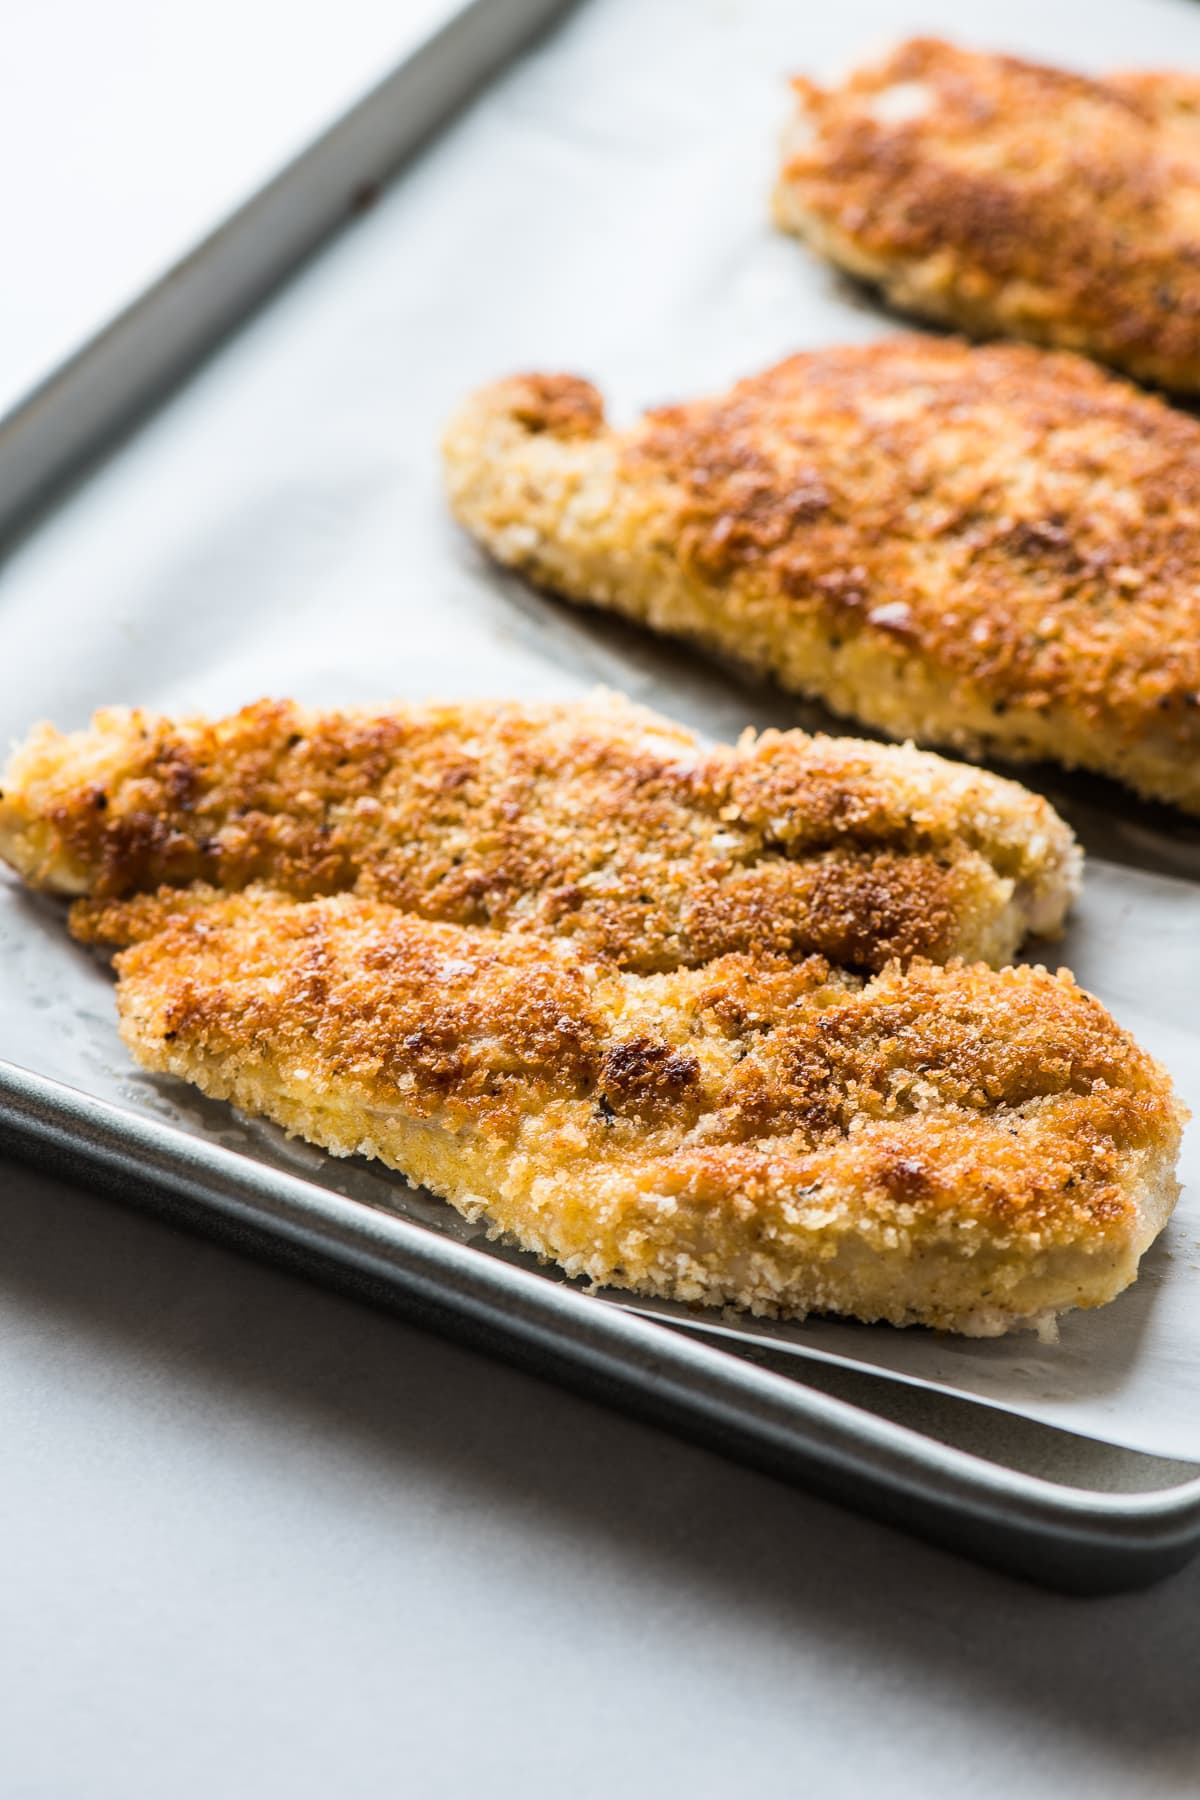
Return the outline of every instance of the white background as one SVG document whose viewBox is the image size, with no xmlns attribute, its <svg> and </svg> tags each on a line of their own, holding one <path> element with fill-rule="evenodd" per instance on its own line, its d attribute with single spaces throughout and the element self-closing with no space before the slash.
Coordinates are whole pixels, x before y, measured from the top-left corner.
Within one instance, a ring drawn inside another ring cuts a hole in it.
<svg viewBox="0 0 1200 1800">
<path fill-rule="evenodd" d="M 373 1314 L 58 1184 L 0 1165 L 0 1796 L 132 1800 L 181 1796 L 540 1795 L 915 1794 L 1193 1795 L 1200 1780 L 1200 1566 L 1150 1594 L 1088 1604 L 1058 1599 L 976 1570 Z M 25 118 L 15 162 L 30 253 L 8 262 L 3 316 L 60 323 L 25 340 L 26 369 L 78 327 L 61 309 L 73 279 L 118 285 L 154 260 L 182 218 L 194 219 L 324 110 L 319 82 L 289 87 L 292 61 L 321 73 L 322 55 L 296 49 L 310 22 L 262 0 L 208 8 L 203 31 L 126 0 L 98 9 L 60 2 L 7 22 L 6 76 Z M 126 527 L 118 467 L 80 498 L 81 549 L 126 529 L 130 616 L 161 587 L 173 506 L 204 543 L 171 661 L 180 681 L 206 680 L 204 597 L 235 610 L 233 523 L 253 522 L 263 581 L 283 578 L 291 532 L 273 545 L 251 513 L 257 445 L 232 458 L 223 508 L 202 515 L 170 481 L 171 419 L 142 441 L 142 465 L 162 455 L 158 537 Z M 1021 4 L 1004 30 L 1094 62 L 1113 15 L 1088 25 L 1093 8 Z M 338 449 L 345 490 L 325 483 L 291 581 L 320 583 L 322 533 L 340 545 L 341 513 L 367 491 L 349 438 Z M 30 545 L 25 580 L 80 593 L 96 562 L 55 557 L 53 532 Z M 357 15 L 390 51 L 401 12 L 363 5 L 328 9 L 325 42 L 350 45 Z M 270 319 L 210 379 L 212 396 L 253 386 Z M 1136 14 L 1156 43 L 1200 27 L 1185 1 L 1146 3 Z M 438 299 L 475 316 L 514 275 L 498 237 L 481 290 Z M 886 6 L 843 6 L 841 29 L 872 39 Z M 673 60 L 658 54 L 630 76 L 670 94 Z M 612 288 L 613 313 L 640 308 L 635 272 Z M 328 69 L 333 106 L 358 79 L 350 59 Z M 128 632 L 83 682 L 114 682 Z M 242 164 L 224 127 L 236 114 L 256 142 Z M 566 308 L 550 359 L 567 348 L 573 318 Z M 381 511 L 397 471 L 380 474 Z M 362 395 L 379 382 L 363 359 Z M 581 120 L 580 145 L 604 122 Z M 42 660 L 62 660 L 45 633 Z"/>
<path fill-rule="evenodd" d="M 4 52 L 0 65 L 0 124 L 5 276 L 0 292 L 0 415 L 248 196 L 365 90 L 421 35 L 455 10 L 454 0 L 342 0 L 320 6 L 287 0 L 213 0 L 176 6 L 153 0 L 15 0 L 5 11 Z"/>
</svg>

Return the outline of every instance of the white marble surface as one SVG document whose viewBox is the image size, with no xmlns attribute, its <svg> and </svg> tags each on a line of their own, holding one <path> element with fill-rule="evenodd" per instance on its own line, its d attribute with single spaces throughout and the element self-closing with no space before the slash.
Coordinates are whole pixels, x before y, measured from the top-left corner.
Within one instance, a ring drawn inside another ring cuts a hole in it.
<svg viewBox="0 0 1200 1800">
<path fill-rule="evenodd" d="M 0 1162 L 0 1595 L 0 1789 L 7 1800 L 179 1800 L 505 1797 L 780 1794 L 994 1797 L 1194 1795 L 1200 1782 L 1200 1564 L 1152 1592 L 1102 1601 L 1060 1599 L 971 1567 L 372 1312 L 117 1206 Z"/>
</svg>

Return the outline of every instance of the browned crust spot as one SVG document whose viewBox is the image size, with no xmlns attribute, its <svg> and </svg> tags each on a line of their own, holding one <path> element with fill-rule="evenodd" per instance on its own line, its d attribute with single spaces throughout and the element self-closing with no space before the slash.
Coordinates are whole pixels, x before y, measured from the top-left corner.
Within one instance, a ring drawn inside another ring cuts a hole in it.
<svg viewBox="0 0 1200 1800">
<path fill-rule="evenodd" d="M 546 433 L 565 439 L 594 435 L 604 425 L 604 410 L 602 398 L 592 383 L 574 375 L 529 373 L 514 378 L 512 383 L 514 416 L 532 434 Z"/>
</svg>

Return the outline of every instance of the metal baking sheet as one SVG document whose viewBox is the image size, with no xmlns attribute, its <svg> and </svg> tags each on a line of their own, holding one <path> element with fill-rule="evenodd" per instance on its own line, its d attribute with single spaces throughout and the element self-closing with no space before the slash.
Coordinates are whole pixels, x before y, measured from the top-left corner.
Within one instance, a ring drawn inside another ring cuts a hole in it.
<svg viewBox="0 0 1200 1800">
<path fill-rule="evenodd" d="M 17 737 L 39 716 L 78 726 L 102 703 L 223 712 L 269 692 L 321 705 L 451 695 L 566 697 L 606 682 L 719 738 L 752 724 L 831 724 L 818 713 L 615 623 L 569 610 L 488 568 L 444 516 L 434 446 L 447 411 L 472 384 L 518 367 L 571 368 L 598 378 L 617 414 L 711 388 L 795 348 L 876 337 L 894 328 L 874 304 L 770 229 L 765 203 L 790 68 L 830 69 L 910 26 L 895 0 L 862 0 L 818 19 L 776 0 L 741 8 L 720 0 L 590 0 L 503 78 L 397 184 L 11 555 L 1 583 L 0 736 Z M 819 1320 L 783 1327 L 714 1318 L 703 1329 L 743 1353 L 880 1372 L 1160 1458 L 1200 1462 L 1200 1174 L 1194 1129 L 1184 1157 L 1188 1192 L 1136 1288 L 1107 1310 L 1067 1319 L 1054 1347 L 1027 1337 L 982 1344 Z M 107 970 L 64 936 L 61 908 L 5 884 L 0 891 L 0 1055 L 100 1102 L 95 1119 L 133 1144 L 136 1119 L 161 1132 L 160 1160 L 190 1142 L 351 1203 L 366 1235 L 387 1215 L 413 1245 L 450 1248 L 617 1333 L 636 1328 L 620 1295 L 588 1298 L 377 1167 L 337 1161 L 131 1067 L 117 1039 Z M 1059 955 L 1173 1069 L 1184 1095 L 1200 1105 L 1195 932 L 1200 920 L 1200 830 L 1098 784 L 1053 777 L 1041 784 L 1075 821 L 1093 855 L 1084 902 Z M 922 27 L 1089 66 L 1158 61 L 1200 67 L 1200 17 L 1182 0 L 1130 0 L 1092 16 L 1081 43 L 1073 8 L 1008 7 L 1001 35 L 981 8 L 925 6 Z M 38 1117 L 48 1142 L 58 1128 L 17 1075 L 5 1090 L 8 1121 Z M 657 1331 L 666 1359 L 684 1356 L 680 1334 Z M 694 1332 L 676 1309 L 651 1309 Z"/>
</svg>

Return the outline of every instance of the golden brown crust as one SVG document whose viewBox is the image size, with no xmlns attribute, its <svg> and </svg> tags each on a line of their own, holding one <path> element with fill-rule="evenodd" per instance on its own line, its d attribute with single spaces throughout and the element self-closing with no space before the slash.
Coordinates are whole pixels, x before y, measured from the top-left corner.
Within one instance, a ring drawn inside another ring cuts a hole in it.
<svg viewBox="0 0 1200 1800">
<path fill-rule="evenodd" d="M 876 344 L 798 355 L 716 398 L 656 410 L 629 431 L 557 438 L 549 425 L 531 435 L 520 423 L 528 379 L 500 383 L 474 397 L 449 427 L 446 473 L 455 512 L 494 554 L 568 596 L 621 610 L 659 629 L 699 638 L 889 732 L 1014 756 L 1048 756 L 1125 779 L 1145 793 L 1200 810 L 1200 425 L 1071 355 L 908 336 Z"/>
<path fill-rule="evenodd" d="M 592 436 L 604 423 L 604 405 L 598 390 L 588 381 L 572 375 L 531 372 L 516 378 L 518 421 L 532 434 L 547 432 L 561 438 Z"/>
<path fill-rule="evenodd" d="M 416 920 L 381 902 L 348 895 L 300 903 L 256 890 L 234 897 L 169 896 L 107 905 L 102 931 L 135 945 L 118 956 L 123 1033 L 138 1059 L 264 1113 L 337 1151 L 377 1154 L 574 1271 L 650 1293 L 792 1313 L 818 1307 L 975 1330 L 1000 1329 L 1050 1308 L 1101 1303 L 1126 1282 L 1168 1207 L 1181 1115 L 1165 1075 L 1068 976 L 1034 969 L 891 967 L 865 985 L 822 962 L 734 956 L 668 975 L 624 975 L 569 944 Z"/>
<path fill-rule="evenodd" d="M 1200 141 L 1196 77 L 1149 73 L 1098 81 L 1011 57 L 967 51 L 936 39 L 918 37 L 827 90 L 803 79 L 796 83 L 802 124 L 789 142 L 776 198 L 777 218 L 851 271 L 878 282 L 901 305 L 979 334 L 999 333 L 1086 352 L 1144 379 L 1183 390 L 1200 389 Z"/>
<path fill-rule="evenodd" d="M 74 738 L 43 729 L 14 757 L 0 804 L 0 849 L 35 883 L 104 898 L 199 880 L 232 891 L 261 880 L 298 897 L 353 889 L 430 918 L 568 937 L 624 966 L 646 970 L 699 964 L 731 951 L 758 949 L 797 957 L 818 952 L 846 965 L 878 969 L 894 956 L 1009 958 L 1025 929 L 1055 930 L 1075 889 L 1078 859 L 1070 833 L 1049 807 L 1015 786 L 914 753 L 777 731 L 712 749 L 653 715 L 604 698 L 579 706 L 402 707 L 389 712 L 321 713 L 267 701 L 213 724 L 110 711 Z"/>
<path fill-rule="evenodd" d="M 1076 871 L 1071 837 L 1047 806 L 1015 785 L 908 750 L 776 732 L 713 750 L 656 717 L 602 697 L 581 707 L 431 707 L 332 715 L 267 702 L 214 724 L 112 712 L 72 739 L 44 730 L 15 755 L 0 812 L 0 842 L 32 879 L 78 893 L 71 928 L 84 941 L 116 945 L 122 1032 L 137 1059 L 342 1154 L 374 1155 L 570 1272 L 653 1296 L 794 1316 L 813 1309 L 990 1334 L 1114 1297 L 1171 1210 L 1181 1114 L 1164 1074 L 1067 975 L 893 960 L 870 980 L 805 950 L 824 933 L 846 963 L 876 967 L 904 917 L 921 940 L 943 943 L 1064 903 Z"/>
</svg>

